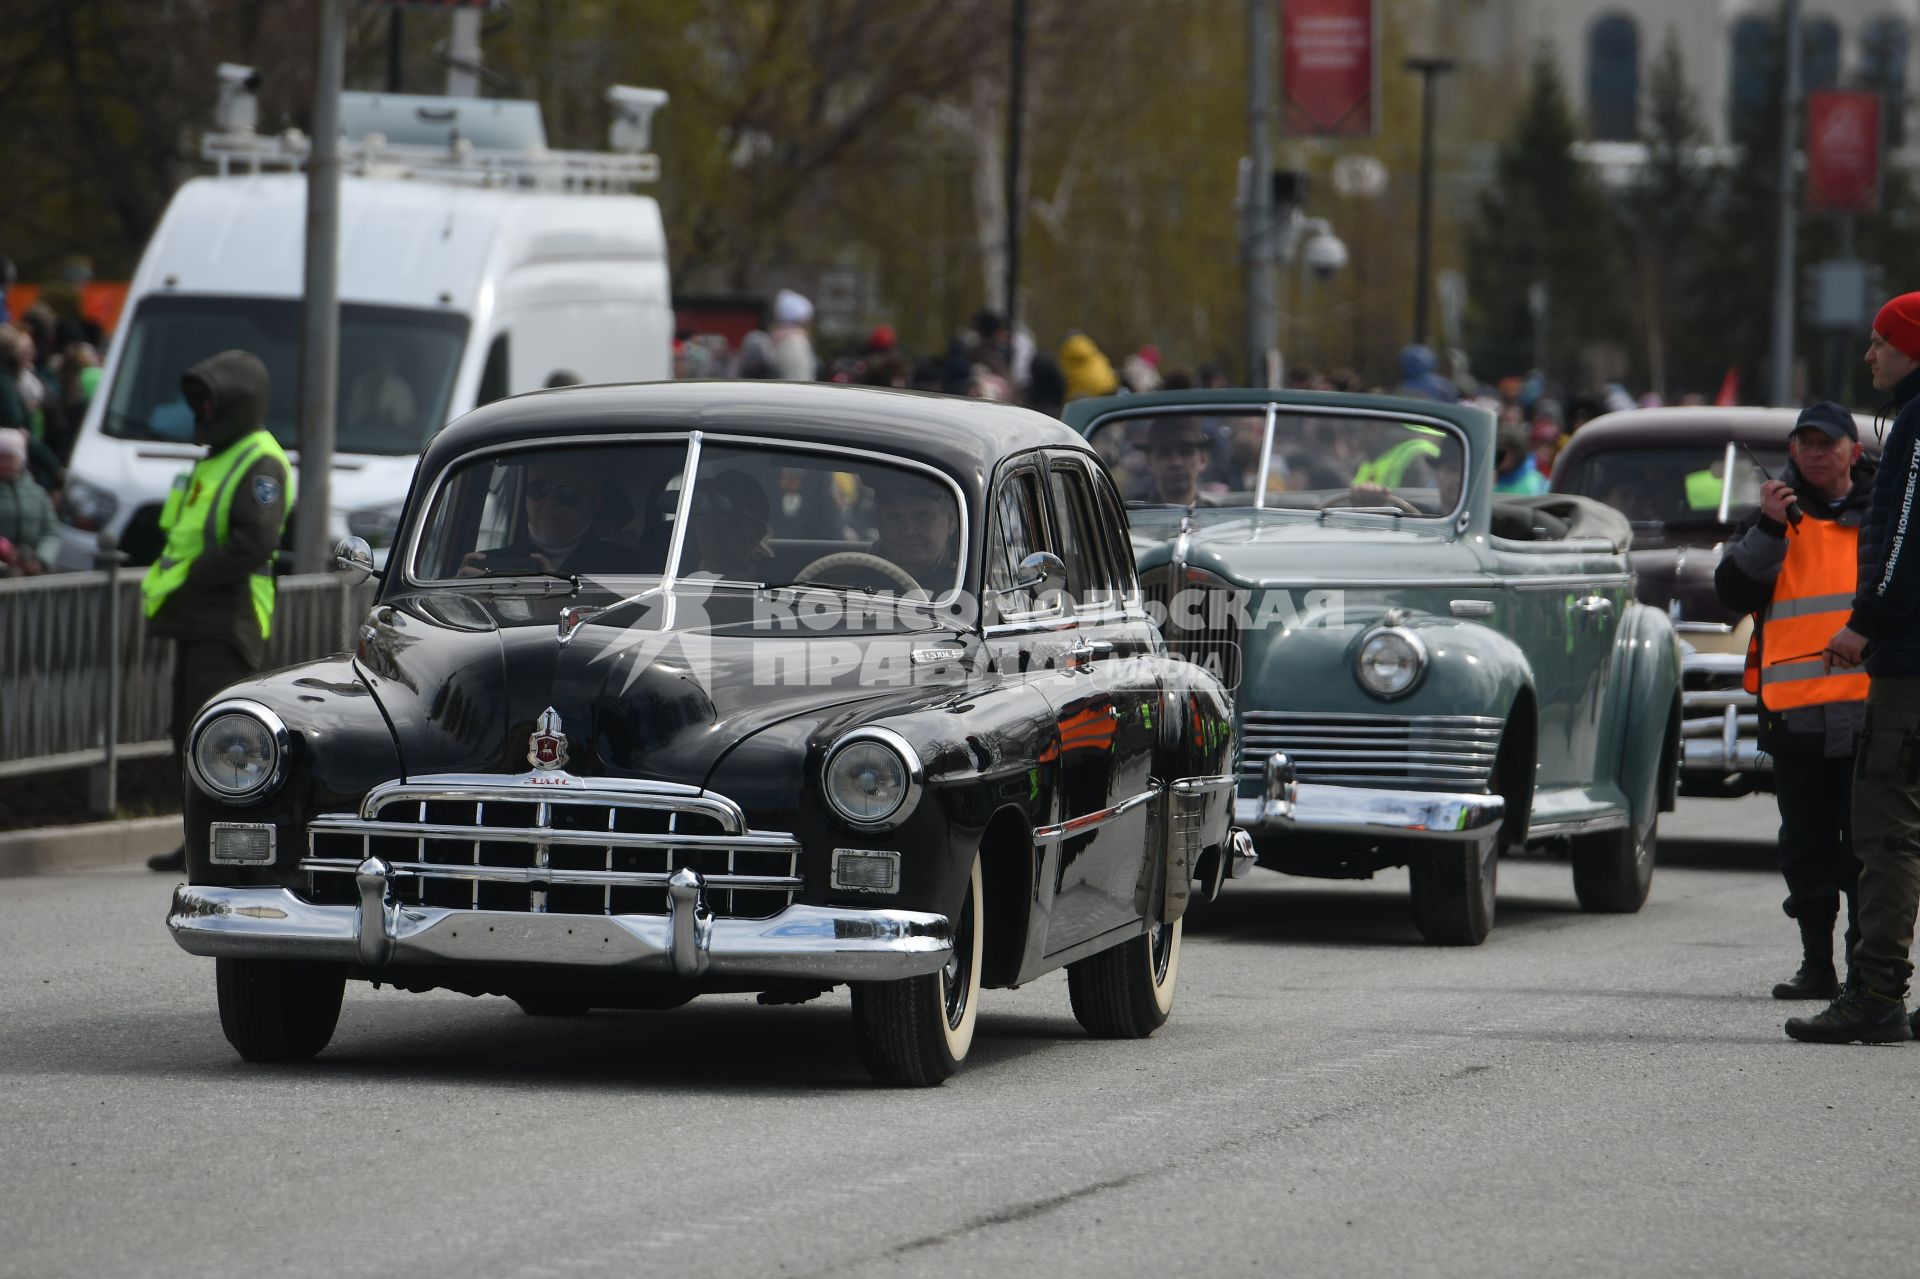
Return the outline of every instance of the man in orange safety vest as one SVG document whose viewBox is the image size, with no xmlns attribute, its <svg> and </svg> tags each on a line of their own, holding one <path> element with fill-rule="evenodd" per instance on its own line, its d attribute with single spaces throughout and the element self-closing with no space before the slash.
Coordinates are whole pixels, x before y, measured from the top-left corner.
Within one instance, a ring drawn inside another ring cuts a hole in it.
<svg viewBox="0 0 1920 1279">
<path fill-rule="evenodd" d="M 1776 797 L 1780 813 L 1779 860 L 1789 893 L 1782 907 L 1800 928 L 1803 960 L 1796 975 L 1772 988 L 1778 999 L 1833 999 L 1839 992 L 1832 937 L 1842 896 L 1848 905 L 1847 950 L 1849 961 L 1857 933 L 1855 900 L 1858 871 L 1851 835 L 1852 772 L 1869 680 L 1859 668 L 1833 668 L 1822 656 L 1827 640 L 1848 616 L 1856 586 L 1859 528 L 1871 495 L 1874 465 L 1863 453 L 1853 415 L 1836 403 L 1820 402 L 1801 411 L 1789 439 L 1790 462 L 1782 478 L 1763 483 L 1760 507 L 1727 546 L 1715 574 L 1716 593 L 1730 609 L 1756 614 L 1760 746 L 1773 756 Z"/>
</svg>

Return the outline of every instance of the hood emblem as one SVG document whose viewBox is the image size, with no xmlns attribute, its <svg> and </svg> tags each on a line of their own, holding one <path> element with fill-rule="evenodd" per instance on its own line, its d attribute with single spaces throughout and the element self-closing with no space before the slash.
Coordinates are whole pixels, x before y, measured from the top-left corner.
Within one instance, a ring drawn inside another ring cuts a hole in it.
<svg viewBox="0 0 1920 1279">
<path fill-rule="evenodd" d="M 564 769 L 568 760 L 567 738 L 561 729 L 561 722 L 556 710 L 550 706 L 542 713 L 530 738 L 528 761 L 536 770 L 555 771 Z"/>
</svg>

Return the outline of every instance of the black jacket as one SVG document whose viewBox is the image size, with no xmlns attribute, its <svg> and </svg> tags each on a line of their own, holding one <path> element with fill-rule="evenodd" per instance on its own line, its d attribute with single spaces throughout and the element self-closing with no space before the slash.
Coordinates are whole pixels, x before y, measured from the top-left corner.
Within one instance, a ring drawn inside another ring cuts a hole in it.
<svg viewBox="0 0 1920 1279">
<path fill-rule="evenodd" d="M 1868 639 L 1867 673 L 1876 678 L 1920 676 L 1920 626 L 1916 626 L 1915 607 L 1920 604 L 1920 509 L 1920 451 L 1916 451 L 1916 436 L 1920 434 L 1920 370 L 1914 371 L 1895 387 L 1890 407 L 1899 410 L 1885 441 L 1870 507 L 1862 527 L 1859 545 L 1859 582 L 1848 626 Z"/>
<path fill-rule="evenodd" d="M 263 663 L 267 646 L 253 608 L 250 579 L 255 573 L 269 571 L 285 523 L 290 476 L 279 460 L 265 455 L 254 462 L 232 487 L 227 542 L 207 545 L 194 562 L 184 583 L 166 599 L 147 627 L 152 634 L 180 639 L 221 640 L 232 644 L 254 669 Z M 204 394 L 214 406 L 208 420 L 195 426 L 195 442 L 209 445 L 209 458 L 231 449 L 264 424 L 269 391 L 268 371 L 257 356 L 228 350 L 193 367 L 181 380 L 194 391 L 189 400 Z"/>
<path fill-rule="evenodd" d="M 1745 520 L 1727 544 L 1715 571 L 1714 586 L 1720 602 L 1736 612 L 1757 614 L 1771 601 L 1775 584 L 1790 548 L 1788 527 L 1757 510 Z M 1861 702 L 1842 702 L 1788 709 L 1784 714 L 1759 707 L 1759 744 L 1770 753 L 1843 757 L 1852 755 L 1863 714 Z M 1876 475 L 1875 462 L 1864 457 L 1851 471 L 1852 489 L 1837 508 L 1804 481 L 1790 461 L 1781 478 L 1794 489 L 1803 517 L 1861 526 L 1868 511 Z M 1763 648 L 1760 661 L 1769 661 Z"/>
</svg>

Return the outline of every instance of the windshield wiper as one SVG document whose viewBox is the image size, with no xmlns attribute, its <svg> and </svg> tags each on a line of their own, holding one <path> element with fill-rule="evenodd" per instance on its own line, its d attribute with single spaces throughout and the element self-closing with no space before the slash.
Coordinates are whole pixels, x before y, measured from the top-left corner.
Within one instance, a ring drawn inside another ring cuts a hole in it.
<svg viewBox="0 0 1920 1279">
<path fill-rule="evenodd" d="M 485 572 L 478 576 L 452 579 L 455 584 L 469 584 L 484 585 L 495 590 L 521 588 L 513 593 L 553 594 L 561 593 L 559 588 L 564 585 L 566 594 L 579 594 L 581 584 L 579 575 L 553 572 L 536 568 L 511 572 Z"/>
<path fill-rule="evenodd" d="M 810 588 L 850 593 L 857 592 L 875 596 L 879 591 L 871 585 L 859 585 L 824 581 L 815 579 L 801 580 L 780 583 L 763 583 L 759 589 L 767 591 Z"/>
</svg>

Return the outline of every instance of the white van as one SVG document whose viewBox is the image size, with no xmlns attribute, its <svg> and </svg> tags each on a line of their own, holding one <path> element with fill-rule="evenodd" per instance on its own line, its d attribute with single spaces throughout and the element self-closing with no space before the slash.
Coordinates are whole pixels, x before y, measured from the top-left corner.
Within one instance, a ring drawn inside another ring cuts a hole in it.
<svg viewBox="0 0 1920 1279">
<path fill-rule="evenodd" d="M 658 171 L 651 154 L 548 152 L 535 104 L 347 93 L 339 224 L 340 373 L 331 526 L 336 537 L 352 532 L 382 546 L 426 440 L 445 422 L 500 396 L 541 388 L 557 372 L 591 383 L 670 378 L 673 320 L 663 224 L 656 201 L 625 189 Z M 99 531 L 113 531 L 136 565 L 151 562 L 161 550 L 158 513 L 173 478 L 204 453 L 191 444 L 191 417 L 178 385 L 184 369 L 218 351 L 238 346 L 262 357 L 273 378 L 267 425 L 296 458 L 306 206 L 305 140 L 246 135 L 210 135 L 205 148 L 224 173 L 190 180 L 176 193 L 140 262 L 95 395 L 76 440 L 62 503 L 62 568 L 90 568 Z M 408 120 L 442 133 L 440 144 L 406 136 Z"/>
</svg>

